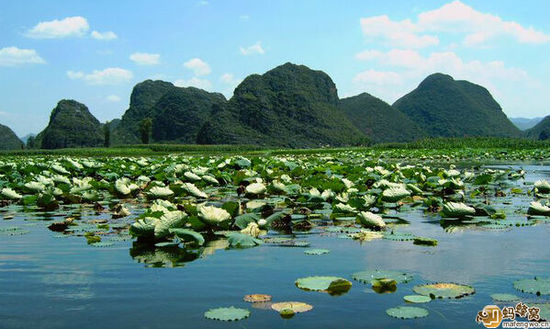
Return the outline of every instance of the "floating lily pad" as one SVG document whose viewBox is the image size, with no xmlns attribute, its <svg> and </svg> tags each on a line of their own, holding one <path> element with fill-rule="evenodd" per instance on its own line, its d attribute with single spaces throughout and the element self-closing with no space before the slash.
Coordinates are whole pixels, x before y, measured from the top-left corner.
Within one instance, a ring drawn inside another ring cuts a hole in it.
<svg viewBox="0 0 550 329">
<path fill-rule="evenodd" d="M 383 238 L 387 240 L 398 241 L 413 241 L 416 236 L 410 233 L 398 232 L 385 232 Z"/>
<path fill-rule="evenodd" d="M 19 227 L 3 227 L 1 228 L 0 229 L 0 236 L 10 236 L 23 235 L 29 233 L 30 231 L 23 229 Z"/>
<path fill-rule="evenodd" d="M 271 295 L 263 294 L 250 294 L 244 296 L 243 300 L 247 302 L 253 303 L 268 302 L 272 300 L 272 296 Z"/>
<path fill-rule="evenodd" d="M 386 312 L 389 316 L 396 318 L 403 319 L 411 319 L 422 318 L 428 316 L 429 314 L 428 310 L 419 307 L 407 306 L 400 306 L 393 308 L 387 309 Z"/>
<path fill-rule="evenodd" d="M 105 248 L 114 246 L 114 244 L 113 242 L 109 242 L 105 241 L 106 242 L 101 241 L 99 242 L 98 242 L 90 244 L 91 246 L 101 248 Z"/>
<path fill-rule="evenodd" d="M 530 307 L 536 307 L 540 309 L 540 310 L 539 314 L 541 319 L 548 320 L 546 321 L 550 320 L 550 303 L 536 303 L 532 304 L 529 304 Z"/>
<path fill-rule="evenodd" d="M 407 295 L 402 298 L 407 302 L 412 303 L 426 303 L 431 301 L 432 300 L 430 297 L 421 295 Z"/>
<path fill-rule="evenodd" d="M 414 244 L 417 245 L 433 246 L 437 246 L 438 242 L 438 240 L 430 238 L 420 237 L 415 237 L 413 241 Z"/>
<path fill-rule="evenodd" d="M 492 294 L 491 297 L 494 301 L 499 302 L 512 302 L 519 301 L 521 298 L 518 296 L 511 294 L 499 293 L 495 293 L 497 294 Z"/>
<path fill-rule="evenodd" d="M 286 309 L 291 310 L 295 313 L 301 313 L 309 311 L 313 309 L 313 306 L 306 303 L 300 302 L 290 301 L 288 302 L 281 302 L 272 304 L 271 307 L 274 311 L 280 312 Z"/>
<path fill-rule="evenodd" d="M 550 295 L 550 278 L 540 278 L 536 277 L 532 279 L 525 279 L 519 280 L 514 282 L 514 287 L 518 290 L 527 293 L 535 294 L 539 296 L 542 295 Z"/>
<path fill-rule="evenodd" d="M 396 281 L 396 283 L 406 283 L 412 280 L 413 276 L 409 274 L 397 271 L 385 270 L 367 270 L 365 271 L 357 272 L 351 275 L 353 279 L 362 283 L 371 284 L 373 279 L 383 279 L 381 278 L 391 279 Z"/>
<path fill-rule="evenodd" d="M 295 285 L 299 288 L 303 290 L 310 291 L 320 291 L 327 292 L 332 295 L 339 295 L 347 292 L 351 288 L 352 284 L 351 282 L 343 278 L 332 276 L 313 276 L 309 277 L 301 278 L 295 281 Z"/>
<path fill-rule="evenodd" d="M 236 321 L 241 320 L 250 316 L 250 311 L 246 309 L 232 307 L 211 309 L 204 313 L 204 316 L 208 319 L 223 321 Z"/>
<path fill-rule="evenodd" d="M 327 249 L 309 249 L 304 251 L 304 254 L 309 255 L 320 255 L 327 254 L 331 251 Z"/>
<path fill-rule="evenodd" d="M 466 285 L 451 283 L 435 283 L 431 284 L 418 285 L 413 288 L 414 292 L 421 295 L 428 296 L 433 299 L 438 298 L 461 298 L 465 296 L 474 294 L 475 292 L 474 288 L 470 286 Z"/>
</svg>

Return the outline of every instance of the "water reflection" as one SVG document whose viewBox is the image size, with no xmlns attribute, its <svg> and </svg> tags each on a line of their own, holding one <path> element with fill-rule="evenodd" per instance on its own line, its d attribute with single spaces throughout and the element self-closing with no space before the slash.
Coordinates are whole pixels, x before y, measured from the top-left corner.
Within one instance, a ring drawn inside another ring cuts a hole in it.
<svg viewBox="0 0 550 329">
<path fill-rule="evenodd" d="M 173 246 L 157 247 L 153 245 L 135 241 L 129 251 L 131 257 L 139 263 L 145 264 L 149 267 L 183 267 L 188 262 L 195 261 L 201 254 L 204 248 L 190 249 L 182 248 L 178 246 Z"/>
</svg>

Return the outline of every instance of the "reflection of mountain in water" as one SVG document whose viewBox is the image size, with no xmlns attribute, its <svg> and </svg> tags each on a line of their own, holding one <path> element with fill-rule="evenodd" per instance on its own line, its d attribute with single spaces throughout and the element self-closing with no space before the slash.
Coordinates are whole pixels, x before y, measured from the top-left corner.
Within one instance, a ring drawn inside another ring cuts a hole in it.
<svg viewBox="0 0 550 329">
<path fill-rule="evenodd" d="M 131 257 L 139 263 L 147 264 L 150 267 L 183 267 L 187 262 L 191 262 L 200 257 L 203 258 L 210 255 L 213 255 L 216 250 L 228 248 L 228 243 L 226 239 L 220 239 L 207 242 L 204 247 L 198 248 L 193 248 L 177 246 L 172 246 L 158 247 L 150 243 L 134 241 L 129 251 Z"/>
<path fill-rule="evenodd" d="M 139 263 L 147 264 L 150 267 L 181 267 L 185 265 L 185 263 L 193 261 L 199 257 L 203 249 L 187 249 L 176 246 L 160 247 L 155 247 L 154 245 L 134 242 L 129 251 L 131 257 Z"/>
</svg>

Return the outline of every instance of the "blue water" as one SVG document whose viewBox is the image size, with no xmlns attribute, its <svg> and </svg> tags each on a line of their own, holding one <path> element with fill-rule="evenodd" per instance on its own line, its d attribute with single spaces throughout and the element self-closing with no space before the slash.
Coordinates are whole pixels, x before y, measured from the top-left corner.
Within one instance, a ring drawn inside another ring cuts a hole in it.
<svg viewBox="0 0 550 329">
<path fill-rule="evenodd" d="M 514 280 L 533 276 L 550 277 L 550 224 L 497 230 L 466 229 L 448 234 L 439 224 L 438 218 L 425 216 L 417 210 L 402 215 L 412 223 L 400 230 L 440 240 L 437 247 L 416 246 L 409 242 L 378 240 L 362 243 L 349 239 L 343 239 L 334 234 L 321 234 L 319 229 L 301 237 L 311 243 L 311 247 L 331 249 L 329 254 L 317 256 L 304 255 L 304 249 L 266 245 L 244 250 L 216 250 L 213 254 L 183 263 L 181 267 L 154 268 L 131 256 L 132 241 L 117 242 L 113 247 L 99 248 L 88 246 L 84 237 L 62 237 L 46 228 L 51 222 L 34 220 L 34 215 L 18 212 L 16 208 L 9 208 L 9 212 L 17 211 L 15 218 L 0 222 L 0 227 L 17 226 L 30 230 L 29 234 L 17 236 L 0 236 L 0 328 L 249 328 L 480 328 L 474 317 L 485 305 L 493 303 L 489 295 L 493 293 L 511 293 L 522 297 L 524 301 L 544 301 L 550 298 L 525 294 L 515 290 L 512 284 Z M 354 281 L 352 289 L 344 296 L 332 296 L 324 293 L 303 291 L 295 287 L 294 282 L 297 278 L 315 275 L 333 275 L 351 279 L 351 273 L 375 268 L 405 271 L 416 276 L 410 283 L 400 284 L 394 294 L 377 294 L 367 285 Z M 404 305 L 403 296 L 413 294 L 412 286 L 429 282 L 454 282 L 472 285 L 476 290 L 475 295 L 455 300 L 436 300 L 419 306 L 430 310 L 429 317 L 413 320 L 398 320 L 385 315 L 386 308 Z M 302 301 L 315 306 L 312 311 L 299 314 L 286 321 L 273 311 L 254 308 L 242 300 L 243 296 L 252 293 L 271 294 L 274 301 Z M 250 318 L 237 322 L 221 322 L 204 319 L 203 314 L 207 309 L 228 306 L 243 307 L 251 310 Z M 548 177 L 548 167 L 528 167 L 526 182 Z M 512 198 L 513 206 L 525 210 L 532 197 L 524 196 Z M 194 256 L 188 255 L 181 260 L 192 260 Z M 517 219 L 526 217 L 517 213 Z"/>
</svg>

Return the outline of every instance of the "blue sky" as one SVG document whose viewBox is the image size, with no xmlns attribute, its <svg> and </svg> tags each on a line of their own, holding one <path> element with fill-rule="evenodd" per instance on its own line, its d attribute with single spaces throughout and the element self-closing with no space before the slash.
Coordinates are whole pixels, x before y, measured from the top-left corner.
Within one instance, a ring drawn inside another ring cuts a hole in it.
<svg viewBox="0 0 550 329">
<path fill-rule="evenodd" d="M 366 91 L 390 103 L 415 88 L 426 75 L 436 72 L 449 73 L 456 79 L 466 79 L 487 87 L 509 116 L 536 117 L 550 114 L 550 1 L 447 1 L 244 1 L 219 0 L 167 1 L 0 1 L 0 123 L 10 126 L 20 136 L 41 131 L 47 124 L 50 113 L 60 99 L 71 98 L 83 102 L 101 122 L 121 116 L 127 108 L 132 87 L 145 79 L 162 79 L 183 86 L 192 85 L 231 96 L 234 87 L 249 74 L 263 72 L 289 61 L 327 72 L 336 83 L 341 98 Z"/>
</svg>

